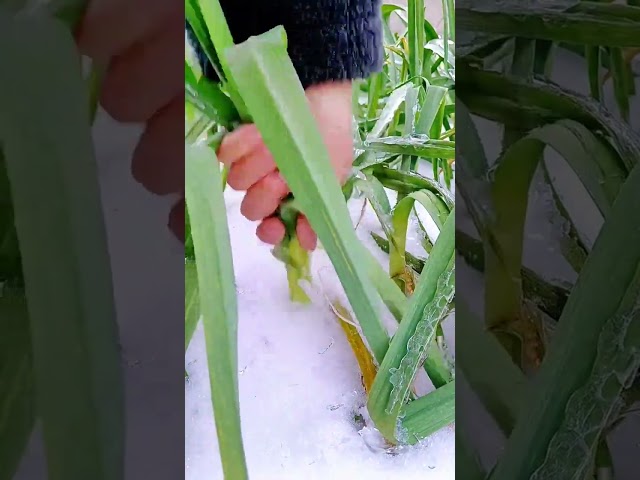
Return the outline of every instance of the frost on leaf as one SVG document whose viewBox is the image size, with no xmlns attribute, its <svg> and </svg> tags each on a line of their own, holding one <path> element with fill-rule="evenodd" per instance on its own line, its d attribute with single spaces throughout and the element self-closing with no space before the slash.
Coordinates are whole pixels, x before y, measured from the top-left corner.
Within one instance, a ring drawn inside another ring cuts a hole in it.
<svg viewBox="0 0 640 480">
<path fill-rule="evenodd" d="M 392 414 L 399 404 L 405 403 L 409 385 L 412 381 L 418 369 L 425 361 L 429 344 L 432 340 L 437 327 L 447 313 L 449 304 L 453 298 L 455 290 L 455 269 L 453 256 L 447 267 L 438 278 L 435 295 L 432 301 L 428 303 L 414 333 L 409 340 L 407 347 L 407 352 L 401 361 L 399 367 L 391 370 L 390 382 L 393 386 L 386 410 L 386 414 Z"/>
<path fill-rule="evenodd" d="M 530 480 L 541 480 L 549 478 L 584 479 L 589 471 L 598 442 L 603 432 L 617 417 L 624 405 L 621 394 L 640 367 L 640 350 L 637 346 L 639 341 L 632 341 L 627 337 L 633 331 L 631 327 L 634 322 L 640 322 L 640 299 L 631 310 L 615 316 L 606 322 L 599 337 L 597 354 L 592 371 L 585 385 L 576 390 L 567 403 L 563 421 L 549 444 L 545 460 L 532 476 Z"/>
</svg>

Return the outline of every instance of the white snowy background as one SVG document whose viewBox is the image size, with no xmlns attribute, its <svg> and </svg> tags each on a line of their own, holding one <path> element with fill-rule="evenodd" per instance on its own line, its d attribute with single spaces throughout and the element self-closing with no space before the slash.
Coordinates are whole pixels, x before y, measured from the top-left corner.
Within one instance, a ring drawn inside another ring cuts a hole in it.
<svg viewBox="0 0 640 480">
<path fill-rule="evenodd" d="M 455 462 L 453 426 L 446 427 L 418 446 L 403 448 L 392 456 L 379 449 L 380 436 L 369 427 L 361 431 L 352 418 L 358 413 L 366 415 L 364 395 L 357 363 L 343 332 L 326 298 L 345 297 L 325 251 L 316 251 L 312 258 L 313 285 L 310 291 L 313 303 L 310 307 L 290 303 L 284 266 L 270 255 L 269 248 L 258 241 L 254 235 L 255 225 L 240 217 L 239 206 L 242 195 L 231 191 L 226 196 L 239 306 L 239 381 L 243 435 L 251 478 L 255 480 L 349 478 L 388 479 L 396 476 L 411 479 L 453 479 Z M 186 366 L 189 377 L 186 387 L 186 412 L 185 474 L 188 480 L 222 478 L 212 413 L 203 333 L 199 328 L 187 353 Z M 369 208 L 358 229 L 359 235 L 372 252 L 380 253 L 367 233 L 372 230 L 382 233 L 374 213 Z M 350 204 L 353 221 L 357 222 L 362 206 L 362 200 L 351 200 Z M 454 348 L 453 323 L 450 319 L 445 326 L 449 348 Z M 408 247 L 414 253 L 421 253 L 416 238 L 409 238 Z"/>
</svg>

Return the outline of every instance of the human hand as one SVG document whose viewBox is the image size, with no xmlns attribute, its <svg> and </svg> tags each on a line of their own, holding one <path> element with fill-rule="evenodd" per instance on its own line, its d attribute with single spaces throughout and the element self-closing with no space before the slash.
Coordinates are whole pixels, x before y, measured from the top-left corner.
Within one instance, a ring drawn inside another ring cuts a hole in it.
<svg viewBox="0 0 640 480">
<path fill-rule="evenodd" d="M 249 221 L 260 221 L 256 234 L 261 241 L 275 246 L 285 237 L 285 228 L 282 222 L 273 215 L 283 199 L 289 194 L 289 188 L 277 169 L 272 156 L 265 145 L 255 125 L 248 124 L 240 127 L 225 137 L 218 151 L 218 159 L 225 165 L 230 167 L 226 183 L 235 190 L 246 191 L 241 207 L 241 212 Z M 352 116 L 352 93 L 350 81 L 319 84 L 308 88 L 306 94 L 311 110 L 329 153 L 331 161 L 338 179 L 342 183 L 347 179 L 351 169 L 353 157 Z M 301 246 L 307 250 L 315 250 L 317 238 L 306 218 L 301 215 L 298 219 L 296 232 Z"/>
<path fill-rule="evenodd" d="M 91 0 L 76 36 L 80 52 L 107 69 L 101 92 L 100 105 L 116 120 L 122 122 L 145 123 L 145 129 L 135 149 L 131 168 L 133 177 L 149 191 L 158 195 L 182 193 L 184 189 L 184 151 L 182 133 L 184 129 L 184 72 L 182 63 L 184 44 L 184 4 L 177 0 Z M 184 241 L 184 198 L 171 209 L 169 225 L 174 234 Z"/>
</svg>

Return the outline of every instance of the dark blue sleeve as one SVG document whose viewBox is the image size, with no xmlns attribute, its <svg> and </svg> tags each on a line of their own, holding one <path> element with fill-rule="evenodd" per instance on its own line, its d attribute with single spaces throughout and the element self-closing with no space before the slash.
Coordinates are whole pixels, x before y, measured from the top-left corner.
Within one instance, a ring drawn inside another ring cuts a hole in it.
<svg viewBox="0 0 640 480">
<path fill-rule="evenodd" d="M 238 44 L 251 36 L 263 33 L 278 25 L 283 25 L 287 33 L 289 54 L 304 87 L 325 81 L 364 78 L 381 69 L 383 58 L 380 0 L 240 0 L 220 0 L 234 40 Z M 188 37 L 208 78 L 216 79 L 210 64 L 187 26 Z"/>
</svg>

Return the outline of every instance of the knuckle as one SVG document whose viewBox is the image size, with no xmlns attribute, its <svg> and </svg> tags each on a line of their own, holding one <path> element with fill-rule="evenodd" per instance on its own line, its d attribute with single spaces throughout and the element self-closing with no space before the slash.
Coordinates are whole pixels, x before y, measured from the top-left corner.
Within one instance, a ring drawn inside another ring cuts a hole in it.
<svg viewBox="0 0 640 480">
<path fill-rule="evenodd" d="M 264 188 L 267 193 L 272 196 L 277 198 L 278 201 L 288 193 L 288 188 L 286 183 L 282 177 L 279 172 L 275 171 L 265 177 L 263 181 L 265 183 Z"/>
</svg>

